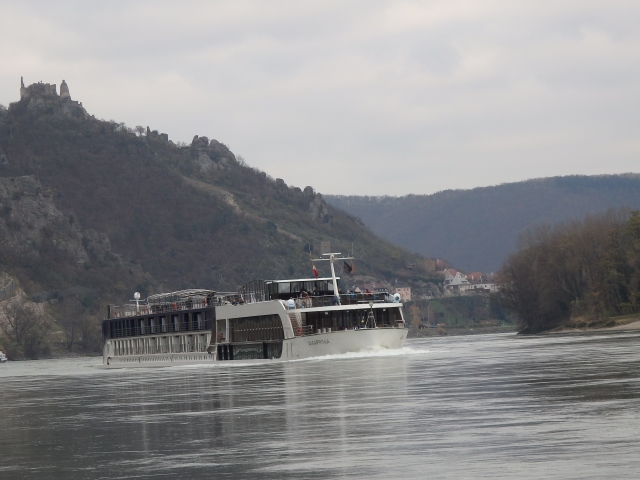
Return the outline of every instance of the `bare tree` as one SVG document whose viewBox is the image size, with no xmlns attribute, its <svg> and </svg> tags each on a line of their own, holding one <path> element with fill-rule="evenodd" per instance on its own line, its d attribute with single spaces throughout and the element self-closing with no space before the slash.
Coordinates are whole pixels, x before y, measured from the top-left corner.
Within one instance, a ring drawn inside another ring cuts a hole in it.
<svg viewBox="0 0 640 480">
<path fill-rule="evenodd" d="M 429 325 L 437 323 L 436 322 L 436 313 L 434 308 L 431 302 L 427 302 L 426 307 L 424 310 L 424 316 L 426 321 Z"/>
<path fill-rule="evenodd" d="M 81 317 L 80 322 L 79 338 L 81 345 L 83 351 L 87 353 L 92 352 L 100 352 L 102 347 L 101 328 L 101 324 L 97 316 L 85 314 Z"/>
<path fill-rule="evenodd" d="M 82 312 L 79 303 L 74 299 L 70 301 L 65 299 L 65 300 L 57 312 L 55 323 L 61 327 L 64 335 L 66 349 L 71 352 L 80 332 L 82 320 Z"/>
<path fill-rule="evenodd" d="M 92 309 L 92 303 L 88 298 L 80 299 L 76 297 L 69 296 L 59 303 L 56 309 L 55 319 L 55 323 L 60 326 L 64 335 L 64 340 L 65 346 L 69 352 L 80 349 L 85 352 L 95 352 L 100 350 L 101 344 L 101 336 L 100 323 L 96 314 Z"/>
<path fill-rule="evenodd" d="M 49 324 L 48 318 L 45 314 L 41 306 L 33 302 L 29 302 L 23 297 L 15 297 L 10 300 L 2 303 L 0 306 L 0 329 L 4 334 L 14 345 L 28 356 L 32 356 L 37 355 L 44 338 L 47 332 Z"/>
<path fill-rule="evenodd" d="M 417 328 L 421 325 L 422 321 L 421 315 L 421 311 L 417 304 L 413 304 L 409 309 L 409 316 L 411 319 L 411 326 L 415 328 Z"/>
</svg>

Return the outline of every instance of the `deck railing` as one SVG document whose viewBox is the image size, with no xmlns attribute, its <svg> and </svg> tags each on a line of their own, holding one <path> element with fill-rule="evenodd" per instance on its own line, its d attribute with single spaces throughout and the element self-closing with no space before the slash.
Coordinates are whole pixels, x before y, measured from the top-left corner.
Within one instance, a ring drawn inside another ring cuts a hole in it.
<svg viewBox="0 0 640 480">
<path fill-rule="evenodd" d="M 294 334 L 296 336 L 306 336 L 315 333 L 314 329 L 312 325 L 304 325 L 299 328 L 300 329 L 295 329 Z"/>
<path fill-rule="evenodd" d="M 134 305 L 115 306 L 113 305 L 110 306 L 110 318 L 117 318 L 134 317 L 144 315 L 160 314 L 204 308 L 220 304 L 217 298 L 210 298 L 208 299 L 203 297 L 181 301 L 159 304 L 142 304 L 138 306 Z"/>
<path fill-rule="evenodd" d="M 111 338 L 119 338 L 167 333 L 211 330 L 212 326 L 212 321 L 202 321 L 200 322 L 182 323 L 148 326 L 138 326 L 130 328 L 113 329 Z"/>
<path fill-rule="evenodd" d="M 229 299 L 225 301 L 215 298 L 191 299 L 184 301 L 160 304 L 144 304 L 139 306 L 133 305 L 116 306 L 110 305 L 109 318 L 124 318 L 185 311 L 221 305 L 225 303 L 234 304 L 243 303 L 257 303 L 251 296 L 243 300 L 238 296 L 233 302 Z M 375 303 L 389 303 L 393 302 L 392 296 L 386 293 L 355 293 L 351 294 L 341 294 L 339 304 L 344 305 L 349 305 Z M 299 294 L 297 298 L 292 294 L 296 304 L 296 308 L 310 308 L 332 306 L 338 305 L 337 297 L 332 295 L 318 296 L 303 296 Z"/>
<path fill-rule="evenodd" d="M 114 356 L 133 355 L 164 354 L 175 353 L 206 352 L 208 344 L 204 343 L 185 343 L 187 344 L 171 345 L 145 346 L 125 346 L 118 348 L 114 348 Z"/>
<path fill-rule="evenodd" d="M 309 308 L 324 307 L 342 305 L 366 305 L 370 303 L 393 303 L 393 298 L 391 295 L 383 293 L 367 294 L 341 294 L 339 303 L 336 296 L 315 296 L 301 297 L 294 299 L 296 308 Z"/>
</svg>

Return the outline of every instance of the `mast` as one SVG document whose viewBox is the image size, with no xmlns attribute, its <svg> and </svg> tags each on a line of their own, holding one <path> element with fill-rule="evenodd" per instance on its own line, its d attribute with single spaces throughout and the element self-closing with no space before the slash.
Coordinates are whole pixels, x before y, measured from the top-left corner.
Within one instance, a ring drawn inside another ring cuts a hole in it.
<svg viewBox="0 0 640 480">
<path fill-rule="evenodd" d="M 353 257 L 339 257 L 342 253 L 324 253 L 323 255 L 329 258 L 324 258 L 312 259 L 312 261 L 330 261 L 332 279 L 334 294 L 336 298 L 339 306 L 341 304 L 340 297 L 338 287 L 334 264 L 334 260 L 353 260 Z"/>
<path fill-rule="evenodd" d="M 330 253 L 332 254 L 327 254 L 329 255 L 331 270 L 333 284 L 334 290 L 334 294 L 337 298 L 338 299 L 338 303 L 340 306 L 340 300 L 339 293 L 335 271 L 334 264 L 334 254 Z"/>
</svg>

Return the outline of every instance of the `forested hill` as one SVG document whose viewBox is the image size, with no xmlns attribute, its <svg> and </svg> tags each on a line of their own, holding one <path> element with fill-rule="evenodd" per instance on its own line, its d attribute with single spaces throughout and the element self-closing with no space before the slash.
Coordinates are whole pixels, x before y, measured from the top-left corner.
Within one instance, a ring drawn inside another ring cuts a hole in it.
<svg viewBox="0 0 640 480">
<path fill-rule="evenodd" d="M 328 205 L 312 187 L 296 188 L 246 165 L 221 142 L 196 135 L 190 145 L 176 145 L 163 134 L 140 127 L 133 129 L 117 122 L 94 119 L 81 104 L 44 90 L 35 84 L 27 88 L 23 99 L 0 111 L 0 269 L 17 279 L 31 297 L 77 295 L 88 305 L 126 302 L 136 289 L 144 295 L 168 290 L 199 287 L 230 291 L 255 278 L 307 277 L 311 276 L 310 249 L 317 255 L 321 241 L 331 241 L 332 251 L 350 252 L 354 244 L 357 275 L 389 279 L 402 276 L 406 264 L 419 262 L 417 256 L 374 236 L 359 220 Z M 329 274 L 325 264 L 317 264 L 321 274 Z"/>
<path fill-rule="evenodd" d="M 440 257 L 463 269 L 489 272 L 497 270 L 510 252 L 515 248 L 520 234 L 530 226 L 547 222 L 553 223 L 569 219 L 579 219 L 588 214 L 621 207 L 640 208 L 640 175 L 636 174 L 617 175 L 553 177 L 467 190 L 449 190 L 430 195 L 411 195 L 399 197 L 325 196 L 328 202 L 359 218 L 377 234 L 412 251 L 433 257 Z"/>
<path fill-rule="evenodd" d="M 640 211 L 626 212 L 622 211 L 591 215 L 583 220 L 566 222 L 550 228 L 532 229 L 523 240 L 517 252 L 510 255 L 503 265 L 498 275 L 502 282 L 500 293 L 502 304 L 516 314 L 522 333 L 537 333 L 559 327 L 612 326 L 617 323 L 616 319 L 622 321 L 637 319 L 640 311 Z"/>
</svg>

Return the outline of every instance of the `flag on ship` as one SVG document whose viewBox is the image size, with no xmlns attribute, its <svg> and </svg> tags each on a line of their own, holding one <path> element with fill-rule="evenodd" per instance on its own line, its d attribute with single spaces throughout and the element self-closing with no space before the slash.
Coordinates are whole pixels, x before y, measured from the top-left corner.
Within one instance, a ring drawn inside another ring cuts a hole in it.
<svg viewBox="0 0 640 480">
<path fill-rule="evenodd" d="M 347 274 L 349 274 L 353 273 L 354 268 L 353 263 L 351 265 L 345 261 L 343 263 L 343 272 Z"/>
<path fill-rule="evenodd" d="M 315 264 L 312 264 L 312 267 L 313 273 L 316 279 L 317 277 L 318 279 L 319 274 L 317 268 L 316 270 Z"/>
</svg>

